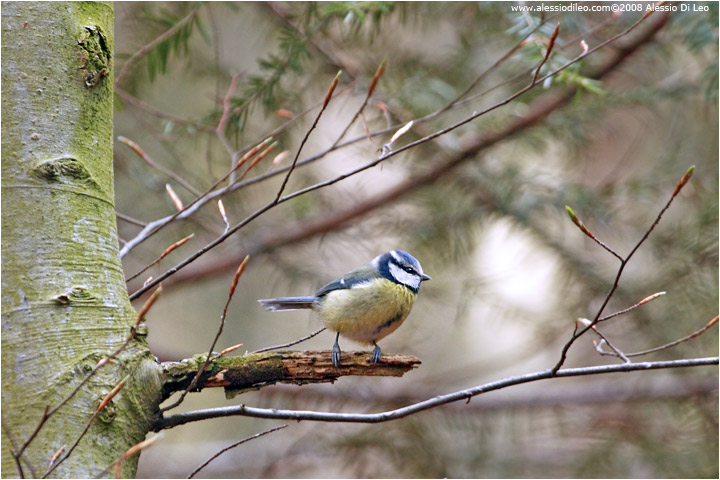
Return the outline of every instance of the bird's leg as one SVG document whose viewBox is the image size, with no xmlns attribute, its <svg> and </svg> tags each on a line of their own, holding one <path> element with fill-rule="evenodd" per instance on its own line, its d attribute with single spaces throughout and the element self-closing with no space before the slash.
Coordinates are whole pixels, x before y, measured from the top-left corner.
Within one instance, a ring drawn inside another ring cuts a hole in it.
<svg viewBox="0 0 720 480">
<path fill-rule="evenodd" d="M 382 354 L 381 351 L 380 347 L 373 341 L 372 343 L 375 347 L 372 354 L 372 358 L 373 364 L 377 364 L 377 363 L 380 359 Z"/>
<path fill-rule="evenodd" d="M 339 339 L 339 333 L 337 333 L 335 341 L 332 349 L 332 353 L 331 357 L 332 361 L 334 367 L 338 368 L 340 365 L 340 358 L 341 352 L 338 341 Z"/>
</svg>

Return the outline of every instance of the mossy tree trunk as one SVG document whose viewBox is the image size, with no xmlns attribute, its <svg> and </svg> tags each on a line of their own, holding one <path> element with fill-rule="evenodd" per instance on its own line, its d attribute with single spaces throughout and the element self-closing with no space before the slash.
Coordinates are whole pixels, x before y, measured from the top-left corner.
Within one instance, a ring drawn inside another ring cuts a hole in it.
<svg viewBox="0 0 720 480">
<path fill-rule="evenodd" d="M 118 253 L 112 171 L 113 6 L 104 2 L 2 2 L 2 239 L 2 476 L 19 475 L 11 451 L 31 437 L 47 406 L 55 407 L 106 357 L 127 339 L 137 315 L 130 305 Z M 159 369 L 142 338 L 135 339 L 114 363 L 106 365 L 62 408 L 49 419 L 20 458 L 25 476 L 43 476 L 54 452 L 73 445 L 106 394 L 127 375 L 131 377 L 120 393 L 98 418 L 73 453 L 50 475 L 54 477 L 94 477 L 130 447 L 144 438 L 153 420 L 159 398 Z M 135 473 L 136 459 L 124 463 L 122 473 L 128 477 Z"/>
</svg>

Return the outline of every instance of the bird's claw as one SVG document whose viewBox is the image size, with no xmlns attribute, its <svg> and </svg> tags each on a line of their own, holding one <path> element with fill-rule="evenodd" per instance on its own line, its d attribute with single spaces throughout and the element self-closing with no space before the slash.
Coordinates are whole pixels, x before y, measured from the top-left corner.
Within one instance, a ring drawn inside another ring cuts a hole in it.
<svg viewBox="0 0 720 480">
<path fill-rule="evenodd" d="M 337 342 L 333 346 L 331 355 L 332 363 L 335 368 L 339 368 L 340 364 L 340 361 L 341 351 L 339 346 Z"/>
<path fill-rule="evenodd" d="M 382 353 L 380 347 L 376 344 L 375 343 L 375 347 L 372 353 L 372 358 L 373 364 L 377 364 L 377 363 L 380 359 L 382 355 Z"/>
</svg>

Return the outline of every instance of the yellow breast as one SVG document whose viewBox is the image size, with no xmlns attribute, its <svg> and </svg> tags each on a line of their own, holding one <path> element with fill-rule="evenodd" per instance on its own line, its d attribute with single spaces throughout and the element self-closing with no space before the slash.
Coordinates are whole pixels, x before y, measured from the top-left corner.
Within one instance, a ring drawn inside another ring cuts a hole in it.
<svg viewBox="0 0 720 480">
<path fill-rule="evenodd" d="M 322 301 L 318 309 L 319 314 L 328 329 L 338 332 L 345 337 L 363 343 L 369 343 L 380 340 L 394 331 L 401 325 L 410 312 L 416 296 L 411 290 L 404 286 L 382 278 L 347 289 L 331 291 Z"/>
</svg>

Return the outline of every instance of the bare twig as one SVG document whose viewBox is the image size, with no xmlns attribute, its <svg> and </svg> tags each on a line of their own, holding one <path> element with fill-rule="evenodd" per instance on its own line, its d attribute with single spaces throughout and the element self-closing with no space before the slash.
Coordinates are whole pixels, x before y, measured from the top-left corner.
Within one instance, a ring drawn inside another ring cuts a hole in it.
<svg viewBox="0 0 720 480">
<path fill-rule="evenodd" d="M 200 195 L 200 192 L 184 179 L 171 170 L 157 163 L 135 142 L 123 136 L 118 136 L 117 140 L 131 148 L 142 160 L 152 167 L 178 182 L 182 186 L 191 193 L 195 195 Z"/>
<path fill-rule="evenodd" d="M 187 478 L 192 478 L 210 463 L 218 457 L 224 453 L 234 448 L 247 442 L 276 431 L 286 428 L 289 424 L 284 424 L 284 425 L 267 430 L 251 436 L 245 438 L 226 447 L 222 449 L 194 470 Z"/>
<path fill-rule="evenodd" d="M 486 69 L 476 77 L 476 79 L 460 94 L 436 113 L 440 114 L 456 106 L 469 93 L 490 73 L 498 67 L 526 44 L 526 40 L 540 28 L 545 23 L 550 19 L 545 19 L 533 28 L 523 37 L 509 50 Z M 479 94 L 483 95 L 489 91 L 489 90 Z M 557 16 L 557 13 L 553 18 Z"/>
<path fill-rule="evenodd" d="M 1 427 L 7 438 L 10 444 L 9 449 L 15 463 L 19 478 L 25 478 L 24 471 L 21 462 L 22 459 L 20 455 L 16 454 L 19 450 L 17 447 L 17 443 L 9 427 L 7 426 L 3 417 L 0 417 L 0 423 Z M 28 465 L 31 475 L 34 479 L 36 476 L 33 467 L 26 461 Z M 47 412 L 47 406 L 46 409 Z"/>
<path fill-rule="evenodd" d="M 189 14 L 172 27 L 157 37 L 152 41 L 142 47 L 129 58 L 123 65 L 118 73 L 115 77 L 115 85 L 120 86 L 137 62 L 144 57 L 151 51 L 163 42 L 170 38 L 188 23 L 194 19 L 198 13 L 199 7 L 192 10 Z"/>
<path fill-rule="evenodd" d="M 617 258 L 622 262 L 623 260 L 622 256 L 620 255 L 607 245 L 596 237 L 575 214 L 572 208 L 566 205 L 566 211 L 573 222 L 584 234 L 590 238 L 607 251 Z"/>
<path fill-rule="evenodd" d="M 378 67 L 372 78 L 367 90 L 365 98 L 355 114 L 342 132 L 333 144 L 332 147 L 336 147 L 345 136 L 351 127 L 359 117 L 360 117 L 373 93 L 376 86 L 385 69 L 386 63 L 386 59 L 384 59 Z"/>
<path fill-rule="evenodd" d="M 117 218 L 126 222 L 140 227 L 144 227 L 147 225 L 146 223 L 136 219 L 127 215 L 116 212 L 116 216 Z"/>
<path fill-rule="evenodd" d="M 462 151 L 425 172 L 416 174 L 412 177 L 372 198 L 362 201 L 356 201 L 349 208 L 329 215 L 325 213 L 314 221 L 305 221 L 301 224 L 292 226 L 279 233 L 253 243 L 248 253 L 255 254 L 332 231 L 343 227 L 349 222 L 367 214 L 423 186 L 434 182 L 468 160 L 476 157 L 479 152 L 536 124 L 573 98 L 576 90 L 571 88 L 561 96 L 551 92 L 536 100 L 525 115 L 517 117 L 500 130 L 486 134 Z M 646 43 L 667 23 L 668 15 L 664 15 L 630 43 L 607 60 L 605 64 L 590 75 L 591 78 L 600 78 L 612 71 L 641 46 Z M 185 280 L 231 268 L 238 259 L 233 258 L 197 268 L 189 275 L 176 277 L 176 281 Z M 317 185 L 319 188 L 340 180 L 357 172 L 351 172 L 345 176 Z M 324 152 L 297 163 L 299 165 L 313 161 L 326 153 Z M 243 186 L 264 180 L 269 175 L 265 175 L 247 181 Z M 364 166 L 360 170 L 372 167 L 380 163 L 382 158 Z M 262 209 L 250 215 L 246 221 L 251 221 L 259 214 L 263 213 Z M 381 132 L 388 133 L 398 127 L 392 127 Z M 340 147 L 359 139 L 354 139 L 343 143 Z M 395 155 L 408 146 L 394 152 Z M 179 270 L 185 265 L 177 265 Z M 169 276 L 176 272 L 166 272 Z M 218 243 L 225 240 L 220 238 Z M 188 263 L 195 260 L 190 258 Z"/>
<path fill-rule="evenodd" d="M 143 273 L 153 266 L 160 262 L 163 258 L 176 249 L 184 244 L 191 239 L 195 235 L 193 233 L 174 243 L 165 249 L 159 257 L 136 273 L 126 279 L 126 282 L 129 282 Z"/>
<path fill-rule="evenodd" d="M 277 203 L 282 196 L 284 190 L 297 164 L 300 154 L 312 131 L 314 130 L 331 99 L 334 91 L 338 84 L 339 78 L 342 73 L 340 70 L 333 79 L 326 93 L 323 104 L 314 121 L 308 130 L 300 143 L 300 144 L 293 161 L 286 175 L 276 196 L 274 203 Z"/>
<path fill-rule="evenodd" d="M 546 52 L 542 60 L 536 69 L 531 84 L 535 84 L 536 83 L 541 70 L 543 66 L 548 60 L 555 44 L 555 42 L 559 32 L 559 22 L 555 28 L 549 40 L 547 47 Z"/>
<path fill-rule="evenodd" d="M 251 354 L 260 353 L 289 347 L 298 344 L 311 338 L 312 338 L 327 329 L 324 327 L 308 335 L 293 341 L 284 344 L 268 347 L 262 348 L 248 353 Z"/>
<path fill-rule="evenodd" d="M 619 285 L 620 279 L 628 262 L 646 240 L 660 221 L 664 213 L 670 206 L 673 201 L 692 176 L 695 167 L 691 166 L 678 182 L 670 198 L 661 210 L 653 222 L 641 238 L 626 257 L 620 257 L 621 263 L 619 267 L 614 281 L 602 304 L 598 310 L 593 320 L 582 329 L 573 333 L 569 341 L 563 347 L 560 358 L 551 371 L 556 372 L 564 365 L 568 350 L 577 339 L 591 329 L 599 322 L 603 312 Z"/>
<path fill-rule="evenodd" d="M 637 303 L 632 306 L 609 315 L 602 317 L 598 319 L 598 323 L 608 320 L 617 316 L 622 315 L 631 311 L 667 293 L 663 291 L 664 292 L 659 292 L 646 297 Z"/>
<path fill-rule="evenodd" d="M 118 458 L 101 472 L 94 477 L 97 478 L 103 478 L 110 469 L 114 468 L 116 478 L 121 478 L 121 473 L 120 469 L 124 461 L 133 456 L 140 453 L 143 450 L 149 447 L 163 436 L 162 433 L 142 441 L 132 446 Z"/>
<path fill-rule="evenodd" d="M 684 342 L 692 339 L 700 335 L 716 324 L 719 320 L 717 315 L 709 321 L 708 321 L 706 325 L 692 333 L 686 336 L 658 347 L 653 348 L 637 352 L 625 354 L 628 357 L 634 357 L 648 354 L 667 349 Z M 608 352 L 599 352 L 604 355 L 614 355 L 614 353 Z"/>
<path fill-rule="evenodd" d="M 612 355 L 620 358 L 626 363 L 631 363 L 630 359 L 618 348 L 611 343 L 610 340 L 597 329 L 597 325 L 593 325 L 592 328 L 593 332 L 601 338 L 600 342 L 593 341 L 597 352 L 603 355 L 609 354 L 602 349 L 602 345 L 605 344 L 612 350 Z M 589 324 L 590 320 L 584 319 L 584 323 Z"/>
</svg>

